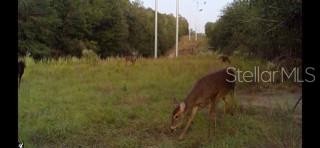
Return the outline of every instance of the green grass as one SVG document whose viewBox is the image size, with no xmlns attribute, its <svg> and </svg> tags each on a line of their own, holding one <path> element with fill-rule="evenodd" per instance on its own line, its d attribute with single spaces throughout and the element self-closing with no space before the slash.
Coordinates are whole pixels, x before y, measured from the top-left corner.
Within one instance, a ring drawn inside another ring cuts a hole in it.
<svg viewBox="0 0 320 148">
<path fill-rule="evenodd" d="M 198 113 L 191 128 L 183 141 L 179 141 L 177 134 L 171 134 L 168 130 L 170 115 L 173 108 L 173 97 L 182 100 L 197 79 L 211 71 L 216 70 L 225 66 L 217 60 L 217 55 L 203 55 L 190 57 L 181 57 L 174 59 L 161 58 L 156 60 L 150 59 L 139 59 L 135 65 L 126 65 L 123 59 L 115 58 L 93 62 L 74 58 L 46 61 L 35 63 L 32 59 L 28 58 L 25 72 L 19 92 L 19 135 L 26 147 L 91 147 L 203 147 L 301 147 L 301 125 L 297 124 L 293 114 L 282 107 L 266 108 L 255 106 L 243 106 L 233 116 L 220 114 L 222 110 L 218 107 L 218 117 L 216 130 L 211 132 L 212 137 L 208 138 L 208 116 L 205 108 Z M 241 67 L 248 68 L 253 65 L 265 63 L 252 59 L 242 59 L 238 57 L 232 57 L 232 61 Z M 237 89 L 241 90 L 251 87 L 244 84 L 238 84 Z"/>
</svg>

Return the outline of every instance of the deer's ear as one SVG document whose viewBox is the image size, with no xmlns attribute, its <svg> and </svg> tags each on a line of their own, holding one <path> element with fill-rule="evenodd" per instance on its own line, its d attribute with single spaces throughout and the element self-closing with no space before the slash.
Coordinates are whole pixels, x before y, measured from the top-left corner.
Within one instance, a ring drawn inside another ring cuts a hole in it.
<svg viewBox="0 0 320 148">
<path fill-rule="evenodd" d="M 176 107 L 180 104 L 179 103 L 175 97 L 173 97 L 173 101 L 174 107 Z"/>
<path fill-rule="evenodd" d="M 183 112 L 184 111 L 186 106 L 184 102 L 183 102 L 179 104 L 180 110 Z"/>
</svg>

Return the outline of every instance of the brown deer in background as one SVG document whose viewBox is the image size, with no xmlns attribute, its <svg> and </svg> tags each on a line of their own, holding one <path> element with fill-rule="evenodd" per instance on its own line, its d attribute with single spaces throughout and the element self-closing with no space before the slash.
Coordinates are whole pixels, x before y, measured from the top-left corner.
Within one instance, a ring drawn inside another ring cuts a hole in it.
<svg viewBox="0 0 320 148">
<path fill-rule="evenodd" d="M 230 64 L 231 62 L 228 56 L 224 55 L 220 55 L 222 56 L 219 56 L 219 58 L 222 62 L 226 63 L 226 62 Z"/>
<path fill-rule="evenodd" d="M 126 56 L 125 59 L 126 63 L 128 63 L 135 64 L 136 60 L 136 57 L 132 55 L 128 56 Z"/>
<path fill-rule="evenodd" d="M 183 122 L 183 118 L 187 115 L 188 119 L 187 123 L 185 127 L 179 137 L 179 139 L 183 139 L 183 138 L 189 127 L 195 115 L 199 108 L 208 107 L 209 111 L 210 118 L 215 126 L 215 107 L 218 101 L 222 99 L 226 105 L 225 96 L 230 92 L 232 92 L 232 98 L 235 86 L 235 82 L 230 82 L 235 80 L 235 72 L 228 68 L 224 68 L 224 69 L 211 73 L 203 77 L 196 82 L 192 89 L 187 96 L 184 101 L 177 104 L 172 114 L 171 121 L 171 131 L 174 131 L 177 127 L 181 126 Z M 224 112 L 226 109 L 224 107 Z"/>
<path fill-rule="evenodd" d="M 127 52 L 125 55 L 125 60 L 126 64 L 131 63 L 131 64 L 135 64 L 135 61 L 136 63 L 138 53 L 134 52 Z"/>
</svg>

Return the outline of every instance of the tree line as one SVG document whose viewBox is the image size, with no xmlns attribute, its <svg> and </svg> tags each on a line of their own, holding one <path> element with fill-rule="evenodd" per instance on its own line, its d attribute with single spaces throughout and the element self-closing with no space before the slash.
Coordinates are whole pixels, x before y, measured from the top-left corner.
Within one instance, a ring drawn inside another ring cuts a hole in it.
<svg viewBox="0 0 320 148">
<path fill-rule="evenodd" d="M 137 0 L 132 2 L 128 0 L 18 0 L 18 55 L 25 55 L 28 51 L 33 58 L 37 59 L 62 57 L 71 56 L 81 57 L 82 50 L 91 50 L 96 53 L 99 57 L 104 58 L 111 56 L 122 56 L 132 52 L 136 52 L 142 56 L 148 57 L 154 55 L 154 10 L 143 7 L 141 1 Z M 158 13 L 158 54 L 163 54 L 171 47 L 175 45 L 175 17 L 171 14 L 164 14 Z M 188 21 L 183 17 L 179 15 L 179 37 L 188 33 Z"/>
<path fill-rule="evenodd" d="M 220 18 L 215 22 L 208 22 L 205 26 L 205 32 L 210 44 L 214 50 L 218 50 L 226 54 L 238 53 L 270 60 L 283 55 L 295 58 L 300 58 L 302 50 L 301 44 L 302 34 L 302 4 L 301 0 L 235 0 L 223 10 Z"/>
</svg>

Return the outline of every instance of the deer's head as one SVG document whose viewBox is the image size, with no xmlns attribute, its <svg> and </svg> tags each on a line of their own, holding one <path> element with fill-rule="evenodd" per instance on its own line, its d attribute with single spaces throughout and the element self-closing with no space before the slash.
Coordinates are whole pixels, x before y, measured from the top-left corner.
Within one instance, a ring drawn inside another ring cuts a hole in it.
<svg viewBox="0 0 320 148">
<path fill-rule="evenodd" d="M 177 128 L 182 125 L 183 121 L 183 118 L 185 111 L 186 106 L 184 102 L 182 102 L 178 103 L 174 97 L 175 104 L 174 102 L 175 105 L 174 109 L 172 113 L 171 122 L 171 127 L 170 125 L 171 132 L 175 131 L 176 129 Z"/>
</svg>

